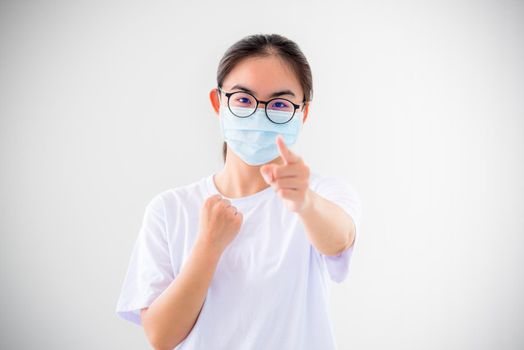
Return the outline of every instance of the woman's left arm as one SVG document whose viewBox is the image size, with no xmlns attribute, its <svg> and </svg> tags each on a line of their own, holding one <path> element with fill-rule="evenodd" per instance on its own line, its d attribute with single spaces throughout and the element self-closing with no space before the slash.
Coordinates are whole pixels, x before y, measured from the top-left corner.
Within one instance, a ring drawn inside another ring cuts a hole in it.
<svg viewBox="0 0 524 350">
<path fill-rule="evenodd" d="M 355 233 L 355 226 L 352 218 L 342 208 L 308 188 L 306 191 L 306 198 L 304 206 L 297 213 L 305 228 L 309 239 L 313 246 L 321 253 L 328 256 L 334 256 L 338 255 L 347 249 L 354 243 Z"/>
<path fill-rule="evenodd" d="M 355 225 L 353 219 L 341 207 L 312 190 L 309 186 L 309 168 L 299 156 L 290 151 L 285 144 L 283 139 L 280 135 L 276 140 L 284 165 L 270 164 L 262 166 L 260 170 L 265 179 L 275 190 L 290 210 L 296 212 L 305 227 L 308 237 L 313 246 L 321 253 L 328 256 L 335 256 L 347 249 L 353 244 L 355 237 Z"/>
</svg>

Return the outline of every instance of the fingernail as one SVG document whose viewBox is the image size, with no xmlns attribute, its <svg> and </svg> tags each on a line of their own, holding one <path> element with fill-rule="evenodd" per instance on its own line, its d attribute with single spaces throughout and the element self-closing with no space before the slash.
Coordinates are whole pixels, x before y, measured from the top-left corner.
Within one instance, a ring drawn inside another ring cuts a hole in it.
<svg viewBox="0 0 524 350">
<path fill-rule="evenodd" d="M 265 181 L 268 183 L 270 182 L 270 180 L 268 172 L 265 170 L 263 170 L 262 173 L 262 175 Z"/>
</svg>

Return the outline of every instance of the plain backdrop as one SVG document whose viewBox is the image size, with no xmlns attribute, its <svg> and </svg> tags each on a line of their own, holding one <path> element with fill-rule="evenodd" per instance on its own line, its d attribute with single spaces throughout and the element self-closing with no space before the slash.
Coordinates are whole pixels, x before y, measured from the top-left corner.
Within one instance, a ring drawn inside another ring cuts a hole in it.
<svg viewBox="0 0 524 350">
<path fill-rule="evenodd" d="M 0 6 L 0 232 L 0 348 L 5 349 L 149 349 L 143 329 L 118 318 L 114 309 L 146 204 L 157 192 L 196 181 L 222 167 L 220 129 L 207 94 L 216 85 L 217 64 L 227 48 L 247 34 L 279 33 L 295 41 L 307 56 L 313 72 L 314 94 L 309 116 L 295 149 L 316 172 L 344 177 L 356 188 L 363 202 L 362 228 L 346 282 L 330 285 L 332 319 L 339 349 L 522 349 L 524 345 L 523 229 L 524 225 L 524 3 L 520 1 L 283 1 L 144 2 L 107 0 L 101 1 L 1 1 Z"/>
</svg>

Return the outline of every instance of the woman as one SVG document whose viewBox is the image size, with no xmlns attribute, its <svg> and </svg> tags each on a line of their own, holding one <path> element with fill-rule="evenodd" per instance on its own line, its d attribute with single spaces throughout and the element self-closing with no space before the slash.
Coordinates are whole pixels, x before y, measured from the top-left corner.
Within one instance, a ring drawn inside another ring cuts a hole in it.
<svg viewBox="0 0 524 350">
<path fill-rule="evenodd" d="M 147 206 L 138 238 L 135 244 L 116 310 L 120 317 L 143 326 L 148 339 L 155 349 L 336 349 L 328 309 L 327 279 L 342 283 L 347 274 L 357 229 L 360 225 L 360 201 L 354 189 L 339 177 L 323 176 L 311 171 L 302 158 L 290 149 L 307 118 L 312 92 L 312 76 L 307 60 L 294 42 L 280 35 L 253 35 L 243 38 L 227 50 L 219 65 L 217 80 L 218 86 L 210 91 L 211 103 L 218 117 L 224 142 L 224 168 L 189 185 L 172 188 L 156 195 Z"/>
</svg>

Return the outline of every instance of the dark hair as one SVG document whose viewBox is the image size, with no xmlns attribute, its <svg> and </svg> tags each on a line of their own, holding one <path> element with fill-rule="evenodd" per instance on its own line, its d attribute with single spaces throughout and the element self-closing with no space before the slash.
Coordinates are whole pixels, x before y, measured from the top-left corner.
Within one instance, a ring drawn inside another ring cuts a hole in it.
<svg viewBox="0 0 524 350">
<path fill-rule="evenodd" d="M 312 100 L 313 91 L 311 70 L 306 58 L 296 43 L 289 39 L 279 34 L 255 34 L 244 37 L 229 47 L 220 61 L 217 72 L 217 85 L 221 88 L 225 78 L 238 63 L 242 60 L 251 57 L 263 57 L 273 55 L 278 56 L 288 63 L 297 76 L 304 93 L 304 97 L 303 102 L 308 102 Z M 226 161 L 227 148 L 226 141 L 223 144 L 223 160 Z"/>
</svg>

